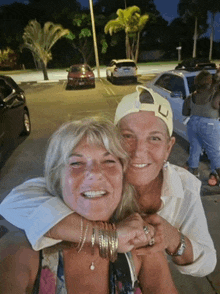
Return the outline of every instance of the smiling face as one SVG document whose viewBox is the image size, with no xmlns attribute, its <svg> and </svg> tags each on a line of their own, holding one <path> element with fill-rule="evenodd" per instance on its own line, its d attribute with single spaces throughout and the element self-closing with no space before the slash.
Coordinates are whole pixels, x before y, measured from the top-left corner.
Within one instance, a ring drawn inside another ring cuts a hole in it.
<svg viewBox="0 0 220 294">
<path fill-rule="evenodd" d="M 64 167 L 62 171 L 61 182 L 62 193 L 64 202 L 73 210 L 87 219 L 105 221 L 109 220 L 120 202 L 122 195 L 122 179 L 123 177 L 122 166 L 118 158 L 110 153 L 102 146 L 92 145 L 87 142 L 86 138 L 84 138 L 73 151 L 68 162 Z"/>
<path fill-rule="evenodd" d="M 175 138 L 169 139 L 166 125 L 162 120 L 154 115 L 154 112 L 144 111 L 129 114 L 120 120 L 120 128 L 123 138 L 124 147 L 130 156 L 130 162 L 126 174 L 128 182 L 137 187 L 147 186 L 150 183 L 157 178 L 163 166 L 165 160 L 167 160 L 172 147 L 175 142 Z"/>
</svg>

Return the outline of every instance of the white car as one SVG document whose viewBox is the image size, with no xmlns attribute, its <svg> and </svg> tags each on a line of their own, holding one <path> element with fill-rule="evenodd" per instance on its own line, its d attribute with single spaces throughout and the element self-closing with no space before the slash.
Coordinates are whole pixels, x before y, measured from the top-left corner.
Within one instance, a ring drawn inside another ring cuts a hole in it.
<svg viewBox="0 0 220 294">
<path fill-rule="evenodd" d="M 199 67 L 199 70 L 194 68 L 189 70 L 180 68 L 180 69 L 171 70 L 160 74 L 154 79 L 149 82 L 146 86 L 152 88 L 156 92 L 165 98 L 170 102 L 173 112 L 174 132 L 188 141 L 186 124 L 189 118 L 182 115 L 182 108 L 184 100 L 187 96 L 195 90 L 194 83 L 194 79 L 197 74 L 201 71 L 201 67 Z M 214 75 L 216 73 L 216 69 L 215 64 L 209 64 L 203 65 L 205 69 Z"/>
<path fill-rule="evenodd" d="M 113 59 L 107 67 L 106 70 L 106 74 L 107 80 L 112 81 L 110 82 L 115 83 L 122 80 L 131 80 L 131 79 L 135 82 L 137 82 L 137 66 L 135 62 L 133 60 L 129 59 L 117 59 L 119 60 Z"/>
</svg>

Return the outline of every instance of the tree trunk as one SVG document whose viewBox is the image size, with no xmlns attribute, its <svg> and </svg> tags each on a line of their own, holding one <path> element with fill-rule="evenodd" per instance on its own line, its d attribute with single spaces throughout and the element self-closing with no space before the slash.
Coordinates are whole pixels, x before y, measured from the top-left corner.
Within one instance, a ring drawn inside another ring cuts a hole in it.
<svg viewBox="0 0 220 294">
<path fill-rule="evenodd" d="M 126 34 L 126 39 L 125 43 L 126 51 L 126 58 L 129 59 L 130 57 L 130 50 L 129 37 L 127 32 Z"/>
<path fill-rule="evenodd" d="M 212 58 L 213 45 L 214 35 L 214 25 L 215 13 L 212 13 L 211 22 L 211 28 L 210 41 L 210 45 L 209 56 L 209 60 L 213 59 Z"/>
<path fill-rule="evenodd" d="M 42 62 L 42 68 L 44 79 L 45 80 L 49 80 L 47 72 L 47 69 L 45 64 L 42 60 L 41 64 Z"/>
<path fill-rule="evenodd" d="M 135 61 L 137 64 L 139 54 L 139 50 L 140 38 L 140 32 L 138 32 L 137 39 L 136 49 L 135 56 Z"/>
<path fill-rule="evenodd" d="M 196 56 L 196 52 L 197 38 L 198 33 L 197 30 L 198 32 L 197 26 L 198 28 L 198 19 L 199 18 L 195 17 L 195 23 L 194 38 L 193 53 L 192 57 L 195 58 Z"/>
</svg>

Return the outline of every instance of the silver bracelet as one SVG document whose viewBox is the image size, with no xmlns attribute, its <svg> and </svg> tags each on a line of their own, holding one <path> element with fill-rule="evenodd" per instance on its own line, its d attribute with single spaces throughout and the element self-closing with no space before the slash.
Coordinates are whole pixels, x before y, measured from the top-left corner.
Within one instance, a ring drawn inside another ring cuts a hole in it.
<svg viewBox="0 0 220 294">
<path fill-rule="evenodd" d="M 185 238 L 183 234 L 181 232 L 180 235 L 181 233 L 180 238 L 180 242 L 178 246 L 176 251 L 173 253 L 169 252 L 166 248 L 166 253 L 171 256 L 179 256 L 183 255 L 184 252 L 186 247 Z"/>
</svg>

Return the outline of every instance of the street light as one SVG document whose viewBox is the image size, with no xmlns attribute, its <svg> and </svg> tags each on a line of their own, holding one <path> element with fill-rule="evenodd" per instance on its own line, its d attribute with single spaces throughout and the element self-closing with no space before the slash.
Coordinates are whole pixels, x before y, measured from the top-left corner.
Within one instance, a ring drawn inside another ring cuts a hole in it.
<svg viewBox="0 0 220 294">
<path fill-rule="evenodd" d="M 100 70 L 99 61 L 97 45 L 96 33 L 95 28 L 95 24 L 93 8 L 93 4 L 92 0 L 89 0 L 90 8 L 91 20 L 92 24 L 93 38 L 94 47 L 96 63 L 97 70 L 98 74 L 98 78 L 100 78 Z"/>
</svg>

